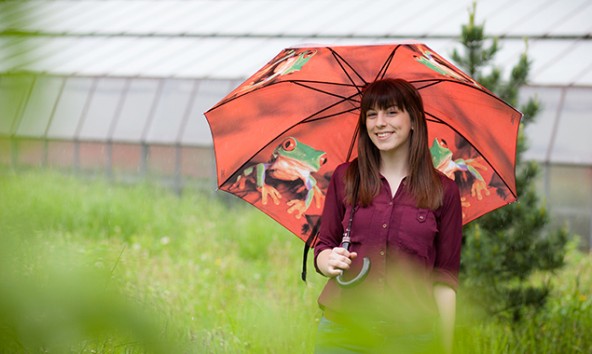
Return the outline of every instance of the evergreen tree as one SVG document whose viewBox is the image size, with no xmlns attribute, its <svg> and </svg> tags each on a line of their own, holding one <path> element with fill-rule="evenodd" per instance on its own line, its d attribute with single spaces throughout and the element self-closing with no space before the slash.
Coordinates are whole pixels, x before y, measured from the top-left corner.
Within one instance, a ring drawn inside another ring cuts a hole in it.
<svg viewBox="0 0 592 354">
<path fill-rule="evenodd" d="M 549 216 L 546 208 L 540 201 L 535 190 L 534 181 L 539 171 L 538 163 L 531 161 L 523 161 L 522 156 L 527 147 L 527 143 L 523 128 L 532 122 L 542 107 L 536 97 L 532 97 L 519 107 L 518 96 L 520 87 L 526 84 L 531 64 L 527 54 L 527 42 L 525 50 L 512 70 L 509 79 L 504 82 L 500 68 L 493 66 L 492 61 L 499 49 L 497 38 L 486 38 L 484 31 L 484 24 L 479 25 L 475 24 L 476 3 L 472 7 L 469 11 L 469 23 L 462 26 L 462 35 L 460 40 L 463 46 L 463 54 L 456 50 L 452 54 L 453 60 L 479 82 L 524 114 L 520 128 L 517 147 L 517 160 L 516 177 L 518 201 L 488 214 L 467 225 L 464 231 L 464 243 L 461 261 L 464 284 L 476 303 L 489 314 L 518 321 L 526 312 L 539 309 L 545 302 L 551 286 L 548 280 L 540 284 L 533 284 L 529 278 L 534 272 L 548 273 L 563 266 L 566 244 L 569 234 L 563 229 L 548 231 L 545 227 L 549 222 Z"/>
</svg>

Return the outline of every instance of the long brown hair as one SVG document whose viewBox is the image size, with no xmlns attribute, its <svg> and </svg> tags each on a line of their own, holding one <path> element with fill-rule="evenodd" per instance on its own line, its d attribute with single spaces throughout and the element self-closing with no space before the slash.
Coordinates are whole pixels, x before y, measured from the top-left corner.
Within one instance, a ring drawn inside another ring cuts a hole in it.
<svg viewBox="0 0 592 354">
<path fill-rule="evenodd" d="M 409 169 L 406 187 L 416 201 L 417 207 L 435 209 L 442 205 L 443 189 L 439 174 L 433 166 L 428 144 L 427 125 L 421 96 L 413 85 L 402 79 L 387 78 L 370 83 L 365 89 L 362 95 L 359 119 L 358 158 L 353 160 L 347 171 L 345 178 L 345 202 L 352 205 L 368 206 L 379 193 L 381 185 L 381 178 L 380 174 L 381 158 L 380 152 L 370 139 L 366 126 L 366 112 L 371 109 L 385 109 L 395 106 L 408 112 L 413 130 L 410 134 L 410 146 L 408 159 Z"/>
</svg>

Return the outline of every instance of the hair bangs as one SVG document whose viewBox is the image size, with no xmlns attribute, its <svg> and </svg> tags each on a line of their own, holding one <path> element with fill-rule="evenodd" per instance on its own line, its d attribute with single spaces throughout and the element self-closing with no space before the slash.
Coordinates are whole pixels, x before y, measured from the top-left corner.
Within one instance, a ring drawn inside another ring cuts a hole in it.
<svg viewBox="0 0 592 354">
<path fill-rule="evenodd" d="M 364 113 L 371 109 L 377 109 L 384 110 L 390 107 L 396 106 L 400 109 L 407 110 L 407 106 L 404 94 L 401 89 L 397 86 L 397 82 L 387 81 L 379 81 L 381 82 L 376 82 L 371 85 L 365 90 L 360 107 L 363 113 Z"/>
</svg>

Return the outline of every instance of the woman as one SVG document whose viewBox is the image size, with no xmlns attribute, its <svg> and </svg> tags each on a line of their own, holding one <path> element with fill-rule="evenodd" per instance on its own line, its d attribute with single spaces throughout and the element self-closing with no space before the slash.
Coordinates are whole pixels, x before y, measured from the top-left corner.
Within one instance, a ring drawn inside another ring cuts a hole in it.
<svg viewBox="0 0 592 354">
<path fill-rule="evenodd" d="M 358 159 L 337 167 L 328 187 L 318 243 L 315 247 L 315 266 L 318 272 L 330 278 L 318 301 L 325 314 L 320 322 L 317 352 L 348 352 L 390 350 L 421 352 L 426 338 L 431 338 L 431 318 L 425 316 L 432 308 L 440 320 L 444 349 L 450 352 L 455 316 L 457 276 L 459 267 L 462 230 L 462 215 L 459 192 L 456 184 L 433 167 L 428 145 L 427 125 L 421 97 L 415 87 L 401 79 L 385 79 L 372 82 L 363 92 L 359 120 Z M 334 278 L 342 273 L 346 276 L 358 274 L 362 257 L 369 257 L 371 267 L 366 279 L 355 286 L 346 288 L 339 286 Z M 349 251 L 341 246 L 342 237 L 351 220 L 351 247 Z M 364 327 L 371 338 L 355 336 Z M 410 344 L 406 347 L 393 348 L 385 346 Z M 402 339 L 390 343 L 389 338 Z"/>
</svg>

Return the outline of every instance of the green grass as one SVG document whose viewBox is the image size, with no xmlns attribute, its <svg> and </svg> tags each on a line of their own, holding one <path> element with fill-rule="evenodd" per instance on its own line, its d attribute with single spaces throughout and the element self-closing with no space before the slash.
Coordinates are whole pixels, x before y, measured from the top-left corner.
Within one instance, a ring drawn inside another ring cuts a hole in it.
<svg viewBox="0 0 592 354">
<path fill-rule="evenodd" d="M 300 281 L 302 242 L 268 217 L 245 203 L 222 196 L 220 192 L 186 191 L 181 197 L 148 183 L 128 186 L 66 176 L 46 171 L 15 172 L 0 170 L 0 352 L 21 352 L 142 353 L 146 352 L 189 353 L 312 353 L 319 311 L 315 302 L 325 280 L 314 272 L 309 261 L 309 283 Z M 592 258 L 574 250 L 565 269 L 555 279 L 557 285 L 545 311 L 514 327 L 467 314 L 468 306 L 459 305 L 460 316 L 456 345 L 458 353 L 586 353 L 592 351 L 592 291 Z"/>
</svg>

